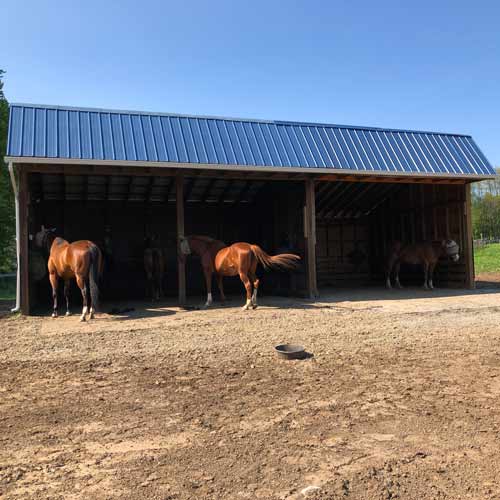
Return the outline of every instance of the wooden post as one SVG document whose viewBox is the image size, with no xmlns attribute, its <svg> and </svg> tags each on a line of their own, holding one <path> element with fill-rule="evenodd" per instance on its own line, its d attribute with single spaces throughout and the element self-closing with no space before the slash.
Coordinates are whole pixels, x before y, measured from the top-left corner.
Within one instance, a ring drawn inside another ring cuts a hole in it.
<svg viewBox="0 0 500 500">
<path fill-rule="evenodd" d="M 29 246 L 28 242 L 29 238 L 28 229 L 29 202 L 28 175 L 25 169 L 19 167 L 19 207 L 20 229 L 20 265 L 21 287 L 21 313 L 25 315 L 30 315 L 29 281 Z"/>
<path fill-rule="evenodd" d="M 475 289 L 474 257 L 472 228 L 471 207 L 471 188 L 470 184 L 464 185 L 465 197 L 463 214 L 464 220 L 463 219 L 464 229 L 464 253 L 466 269 L 465 286 L 470 289 Z"/>
<path fill-rule="evenodd" d="M 317 285 L 316 262 L 316 227 L 315 204 L 315 184 L 313 179 L 307 179 L 305 182 L 305 195 L 306 203 L 304 211 L 304 233 L 306 238 L 307 260 L 307 280 L 309 297 L 312 299 L 319 297 Z"/>
<path fill-rule="evenodd" d="M 178 255 L 180 255 L 180 245 L 181 239 L 184 235 L 184 178 L 182 174 L 178 174 L 176 178 L 176 207 L 177 229 L 177 247 Z M 185 305 L 186 301 L 186 285 L 185 262 L 178 258 L 178 295 L 179 305 Z"/>
</svg>

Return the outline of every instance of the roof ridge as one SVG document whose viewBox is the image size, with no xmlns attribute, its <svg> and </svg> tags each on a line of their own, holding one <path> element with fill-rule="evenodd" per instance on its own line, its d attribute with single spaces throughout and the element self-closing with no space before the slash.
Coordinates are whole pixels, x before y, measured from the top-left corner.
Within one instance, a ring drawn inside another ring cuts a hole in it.
<svg viewBox="0 0 500 500">
<path fill-rule="evenodd" d="M 119 114 L 153 116 L 164 116 L 169 117 L 214 120 L 230 121 L 250 123 L 264 123 L 287 126 L 325 127 L 330 128 L 373 131 L 384 132 L 404 133 L 451 136 L 472 138 L 471 134 L 434 131 L 426 131 L 407 129 L 390 128 L 369 126 L 348 125 L 327 123 L 277 120 L 215 116 L 205 115 L 196 115 L 177 113 L 156 112 L 114 109 L 84 107 L 27 103 L 9 103 L 10 107 L 38 108 L 43 109 L 50 109 L 66 111 L 75 111 L 93 113 Z"/>
</svg>

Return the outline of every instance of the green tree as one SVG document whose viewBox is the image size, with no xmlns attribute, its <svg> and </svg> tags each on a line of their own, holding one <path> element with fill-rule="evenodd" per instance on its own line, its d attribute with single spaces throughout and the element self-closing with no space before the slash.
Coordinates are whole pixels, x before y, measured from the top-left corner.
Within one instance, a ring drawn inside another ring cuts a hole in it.
<svg viewBox="0 0 500 500">
<path fill-rule="evenodd" d="M 13 270 L 15 253 L 15 228 L 14 199 L 8 169 L 3 160 L 6 153 L 8 122 L 9 110 L 8 103 L 3 91 L 3 82 L 4 70 L 0 70 L 0 272 L 7 272 Z"/>
</svg>

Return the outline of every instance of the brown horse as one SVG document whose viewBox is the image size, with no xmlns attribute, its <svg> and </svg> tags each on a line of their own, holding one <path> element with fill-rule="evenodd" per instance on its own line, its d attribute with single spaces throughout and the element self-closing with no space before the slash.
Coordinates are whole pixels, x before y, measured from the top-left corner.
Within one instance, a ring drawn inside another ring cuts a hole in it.
<svg viewBox="0 0 500 500">
<path fill-rule="evenodd" d="M 159 300 L 163 293 L 163 282 L 165 271 L 165 255 L 163 249 L 154 246 L 155 236 L 145 238 L 144 262 L 147 284 L 147 293 L 151 295 L 152 300 Z"/>
<path fill-rule="evenodd" d="M 394 270 L 395 274 L 395 283 L 398 288 L 402 288 L 399 279 L 400 266 L 402 262 L 414 265 L 422 265 L 424 272 L 424 289 L 433 289 L 433 274 L 440 257 L 445 256 L 449 257 L 454 262 L 459 261 L 459 245 L 453 240 L 448 239 L 437 242 L 422 242 L 404 246 L 401 242 L 394 242 L 391 247 L 386 267 L 386 284 L 387 288 L 391 289 L 391 275 Z"/>
<path fill-rule="evenodd" d="M 292 269 L 298 266 L 299 256 L 292 254 L 281 254 L 274 256 L 270 256 L 257 245 L 241 242 L 228 246 L 223 242 L 204 236 L 188 236 L 181 239 L 180 248 L 181 259 L 184 259 L 186 255 L 193 253 L 200 256 L 205 277 L 207 290 L 207 297 L 206 308 L 212 304 L 211 286 L 213 273 L 216 274 L 222 301 L 225 300 L 222 281 L 224 276 L 239 276 L 246 289 L 246 303 L 243 309 L 248 310 L 251 306 L 254 310 L 257 306 L 257 295 L 259 280 L 256 275 L 257 264 L 261 263 L 265 269 L 275 268 Z"/>
<path fill-rule="evenodd" d="M 64 279 L 64 293 L 67 307 L 66 316 L 70 316 L 69 303 L 69 292 L 70 280 L 75 278 L 82 294 L 83 300 L 83 308 L 80 321 L 86 321 L 87 311 L 91 320 L 98 307 L 99 295 L 98 282 L 103 270 L 103 258 L 100 250 L 92 241 L 83 240 L 70 243 L 63 239 L 55 236 L 55 229 L 46 229 L 43 225 L 41 230 L 35 235 L 35 243 L 42 248 L 46 248 L 49 253 L 48 266 L 49 277 L 52 288 L 53 302 L 53 312 L 52 317 L 57 317 L 57 291 L 59 278 Z M 90 311 L 88 307 L 88 290 L 90 290 Z"/>
</svg>

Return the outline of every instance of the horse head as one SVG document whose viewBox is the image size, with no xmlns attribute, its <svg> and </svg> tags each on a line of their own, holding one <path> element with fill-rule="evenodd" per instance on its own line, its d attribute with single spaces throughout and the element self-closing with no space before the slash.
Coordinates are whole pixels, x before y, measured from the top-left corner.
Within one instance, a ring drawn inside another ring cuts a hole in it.
<svg viewBox="0 0 500 500">
<path fill-rule="evenodd" d="M 454 240 L 448 239 L 447 240 L 443 240 L 442 245 L 447 256 L 450 257 L 453 262 L 457 262 L 458 261 L 460 257 L 459 252 L 459 246 Z"/>
<path fill-rule="evenodd" d="M 191 250 L 188 237 L 181 236 L 180 239 L 180 258 L 185 261 L 186 256 L 192 254 Z"/>
<path fill-rule="evenodd" d="M 36 233 L 34 240 L 37 247 L 41 248 L 45 248 L 49 250 L 53 240 L 55 239 L 56 228 L 46 228 L 43 224 L 40 231 Z"/>
</svg>

